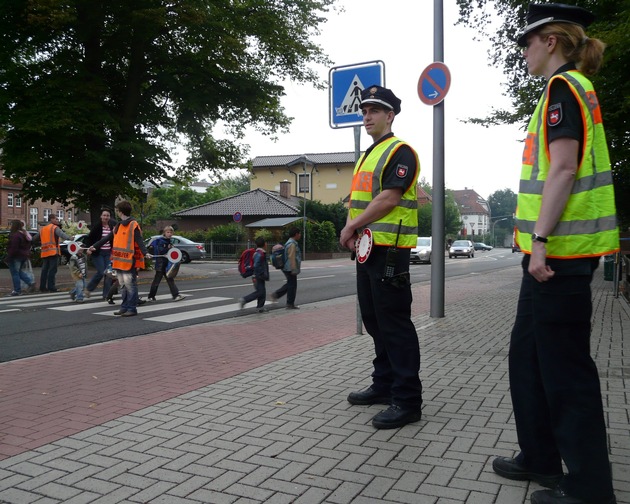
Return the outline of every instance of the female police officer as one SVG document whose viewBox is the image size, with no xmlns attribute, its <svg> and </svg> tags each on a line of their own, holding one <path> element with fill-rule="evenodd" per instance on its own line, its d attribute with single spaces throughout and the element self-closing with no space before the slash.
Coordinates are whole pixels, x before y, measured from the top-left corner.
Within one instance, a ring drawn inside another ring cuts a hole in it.
<svg viewBox="0 0 630 504">
<path fill-rule="evenodd" d="M 618 250 L 618 233 L 609 158 L 599 105 L 592 85 L 586 76 L 598 71 L 603 57 L 603 42 L 586 37 L 584 30 L 595 18 L 583 8 L 559 4 L 533 4 L 528 7 L 527 26 L 519 38 L 530 74 L 544 76 L 547 83 L 528 128 L 518 198 L 516 240 L 524 253 L 522 282 L 515 323 L 511 334 L 509 364 L 510 385 L 520 452 L 515 459 L 499 457 L 493 461 L 493 469 L 498 475 L 515 480 L 531 480 L 553 489 L 532 492 L 532 504 L 612 504 L 616 502 L 613 492 L 598 371 L 590 355 L 590 318 L 592 309 L 590 283 L 601 256 Z M 562 460 L 569 471 L 563 475 Z"/>
</svg>

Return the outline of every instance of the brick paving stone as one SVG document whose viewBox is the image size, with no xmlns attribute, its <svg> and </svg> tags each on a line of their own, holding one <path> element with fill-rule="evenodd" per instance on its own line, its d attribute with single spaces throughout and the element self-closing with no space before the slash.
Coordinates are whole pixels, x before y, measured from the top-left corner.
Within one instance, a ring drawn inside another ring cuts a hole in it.
<svg viewBox="0 0 630 504">
<path fill-rule="evenodd" d="M 428 318 L 428 285 L 413 286 L 414 297 L 422 308 L 413 318 L 422 344 L 423 421 L 399 429 L 379 431 L 372 428 L 371 419 L 383 406 L 349 406 L 346 394 L 369 386 L 372 352 L 369 335 L 353 335 L 354 298 L 324 302 L 288 315 L 282 310 L 263 321 L 249 316 L 194 327 L 195 338 L 231 341 L 247 362 L 231 371 L 217 354 L 198 362 L 200 356 L 177 353 L 178 329 L 99 346 L 100 364 L 90 347 L 63 352 L 64 368 L 58 353 L 0 365 L 0 380 L 16 382 L 10 395 L 0 396 L 0 411 L 10 411 L 11 420 L 0 419 L 0 502 L 133 503 L 197 504 L 266 503 L 316 504 L 320 503 L 509 504 L 526 502 L 538 485 L 505 480 L 492 473 L 491 462 L 495 455 L 512 456 L 518 451 L 507 378 L 507 349 L 521 274 L 518 267 L 496 273 L 460 277 L 446 283 L 446 318 Z M 630 504 L 630 410 L 627 386 L 630 366 L 625 341 L 630 332 L 630 308 L 624 299 L 615 297 L 599 271 L 593 283 L 594 312 L 591 349 L 600 371 L 618 504 Z M 165 356 L 172 356 L 171 368 L 182 367 L 183 379 L 171 375 L 172 387 L 133 382 L 138 377 L 127 372 L 122 388 L 107 392 L 99 388 L 104 380 L 114 379 L 107 367 L 119 350 L 141 352 L 159 370 Z M 77 391 L 76 398 L 55 395 L 72 414 L 66 422 L 85 430 L 54 438 L 63 426 L 58 421 L 53 396 L 74 383 L 67 369 L 77 356 L 77 374 L 89 363 L 89 385 L 97 388 Z M 34 389 L 50 395 L 32 396 L 27 382 L 19 379 L 33 372 L 47 372 L 51 385 Z M 325 318 L 325 332 L 336 325 L 347 330 L 335 339 L 313 343 L 314 327 Z M 88 403 L 95 392 L 107 406 L 102 417 L 95 411 L 82 412 L 80 405 Z M 267 341 L 247 339 L 252 324 L 262 324 Z M 266 360 L 256 362 L 257 354 L 269 352 L 273 337 L 279 333 L 276 347 Z M 297 342 L 293 328 L 297 325 L 307 328 Z M 150 405 L 139 400 L 146 392 L 156 399 Z M 15 453 L 22 443 L 33 450 Z M 36 445 L 38 439 L 53 439 L 50 443 Z M 221 368 L 221 374 L 208 373 L 207 369 Z"/>
</svg>

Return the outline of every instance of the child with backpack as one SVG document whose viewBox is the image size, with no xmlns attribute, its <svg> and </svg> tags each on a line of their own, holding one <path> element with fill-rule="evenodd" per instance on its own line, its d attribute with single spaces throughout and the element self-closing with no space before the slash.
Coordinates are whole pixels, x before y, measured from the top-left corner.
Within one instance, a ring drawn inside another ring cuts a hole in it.
<svg viewBox="0 0 630 504">
<path fill-rule="evenodd" d="M 262 236 L 255 239 L 256 249 L 253 258 L 253 272 L 252 279 L 255 289 L 253 292 L 239 299 L 239 306 L 242 310 L 247 303 L 257 299 L 257 309 L 260 314 L 269 310 L 264 307 L 266 296 L 266 290 L 265 283 L 269 278 L 269 266 L 267 261 L 265 248 L 266 242 Z"/>
</svg>

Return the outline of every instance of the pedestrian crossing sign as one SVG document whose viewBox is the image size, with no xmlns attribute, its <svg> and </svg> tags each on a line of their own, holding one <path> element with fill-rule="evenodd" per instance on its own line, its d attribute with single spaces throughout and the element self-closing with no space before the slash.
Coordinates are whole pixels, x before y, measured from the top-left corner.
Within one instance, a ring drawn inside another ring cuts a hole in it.
<svg viewBox="0 0 630 504">
<path fill-rule="evenodd" d="M 376 85 L 385 87 L 385 70 L 383 61 L 375 61 L 335 67 L 329 71 L 329 91 L 330 127 L 335 128 L 341 128 L 362 125 L 362 114 L 359 108 L 362 90 L 367 86 Z"/>
</svg>

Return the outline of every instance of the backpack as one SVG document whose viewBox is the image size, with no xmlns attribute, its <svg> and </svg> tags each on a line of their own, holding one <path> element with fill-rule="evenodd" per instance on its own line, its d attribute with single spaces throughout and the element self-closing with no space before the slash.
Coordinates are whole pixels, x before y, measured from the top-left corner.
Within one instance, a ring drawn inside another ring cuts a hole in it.
<svg viewBox="0 0 630 504">
<path fill-rule="evenodd" d="M 271 264 L 277 269 L 283 269 L 285 262 L 285 249 L 284 245 L 280 244 L 275 244 L 272 249 L 271 260 Z"/>
<path fill-rule="evenodd" d="M 239 259 L 238 264 L 238 268 L 239 272 L 243 278 L 246 278 L 253 275 L 254 271 L 254 258 L 255 248 L 250 248 L 243 251 Z"/>
</svg>

